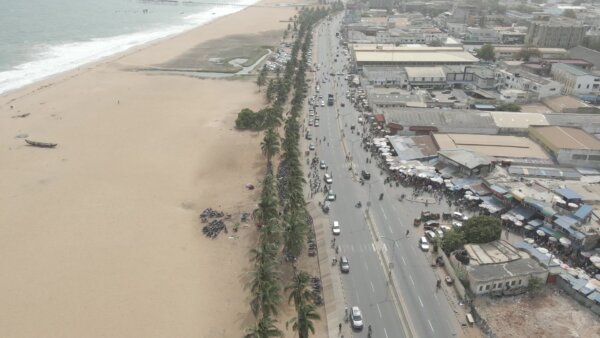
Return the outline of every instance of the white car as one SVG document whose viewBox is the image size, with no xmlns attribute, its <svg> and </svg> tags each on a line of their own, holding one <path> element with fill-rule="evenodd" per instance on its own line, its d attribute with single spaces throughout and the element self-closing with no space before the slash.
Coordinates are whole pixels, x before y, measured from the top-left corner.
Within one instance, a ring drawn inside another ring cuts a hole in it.
<svg viewBox="0 0 600 338">
<path fill-rule="evenodd" d="M 332 182 L 332 178 L 331 175 L 326 173 L 324 176 L 324 179 L 327 184 L 332 184 L 333 180 Z"/>
<path fill-rule="evenodd" d="M 335 201 L 336 199 L 336 194 L 332 191 L 330 190 L 327 195 L 327 201 Z"/>
<path fill-rule="evenodd" d="M 435 232 L 438 238 L 442 239 L 444 237 L 444 233 L 441 229 L 437 229 Z"/>
<path fill-rule="evenodd" d="M 429 230 L 425 231 L 425 235 L 428 240 L 433 241 L 437 236 L 436 232 Z"/>
<path fill-rule="evenodd" d="M 419 247 L 424 251 L 428 251 L 429 249 L 429 244 L 426 238 L 425 237 L 421 237 L 419 240 Z"/>
<path fill-rule="evenodd" d="M 463 223 L 458 221 L 453 221 L 452 224 L 452 226 L 458 228 L 463 226 Z"/>
<path fill-rule="evenodd" d="M 324 107 L 325 105 L 325 104 L 324 100 L 322 100 L 320 105 L 322 106 L 320 107 Z"/>
<path fill-rule="evenodd" d="M 327 167 L 327 165 L 325 161 L 321 160 L 320 163 L 320 169 L 326 169 Z"/>
<path fill-rule="evenodd" d="M 315 145 L 314 144 L 310 144 L 309 146 L 309 150 L 311 150 L 311 151 L 315 150 Z"/>
<path fill-rule="evenodd" d="M 358 306 L 353 306 L 351 309 L 351 315 L 350 313 L 351 318 L 352 328 L 357 329 L 362 329 L 364 325 L 363 321 L 362 314 Z"/>
<path fill-rule="evenodd" d="M 333 223 L 332 232 L 335 235 L 339 235 L 341 233 L 341 229 L 338 221 L 334 221 Z"/>
<path fill-rule="evenodd" d="M 315 120 L 314 125 L 315 127 L 319 127 L 319 120 Z"/>
</svg>

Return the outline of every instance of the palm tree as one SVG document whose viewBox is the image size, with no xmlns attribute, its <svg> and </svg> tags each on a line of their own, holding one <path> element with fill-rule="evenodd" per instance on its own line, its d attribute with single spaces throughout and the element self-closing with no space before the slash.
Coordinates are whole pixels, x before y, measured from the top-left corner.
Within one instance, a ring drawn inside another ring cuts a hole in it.
<svg viewBox="0 0 600 338">
<path fill-rule="evenodd" d="M 246 329 L 246 334 L 243 338 L 261 338 L 280 337 L 284 336 L 283 332 L 277 328 L 278 327 L 274 324 L 278 321 L 268 316 L 263 316 L 258 322 L 258 323 L 251 327 Z"/>
<path fill-rule="evenodd" d="M 306 271 L 301 271 L 295 274 L 290 284 L 285 287 L 285 291 L 291 291 L 288 299 L 288 303 L 294 302 L 295 308 L 298 310 L 302 304 L 313 300 L 313 296 L 309 288 L 310 276 Z"/>
<path fill-rule="evenodd" d="M 313 321 L 321 319 L 319 314 L 315 310 L 315 306 L 310 303 L 306 303 L 299 308 L 297 312 L 297 316 L 289 320 L 286 324 L 286 329 L 291 322 L 292 326 L 292 330 L 298 333 L 298 338 L 308 338 L 310 333 L 314 334 L 315 330 L 314 328 Z"/>
<path fill-rule="evenodd" d="M 273 260 L 268 260 L 265 262 L 257 262 L 253 271 L 250 272 L 250 279 L 247 285 L 250 289 L 251 294 L 253 297 L 251 303 L 252 309 L 256 316 L 260 310 L 264 316 L 277 315 L 277 306 L 281 300 L 281 280 L 280 273 L 277 269 L 277 262 L 274 257 Z"/>
<path fill-rule="evenodd" d="M 263 155 L 267 158 L 267 162 L 270 163 L 273 156 L 279 152 L 280 148 L 280 138 L 279 134 L 275 131 L 273 127 L 270 127 L 265 133 L 263 140 L 261 143 L 261 148 Z"/>
</svg>

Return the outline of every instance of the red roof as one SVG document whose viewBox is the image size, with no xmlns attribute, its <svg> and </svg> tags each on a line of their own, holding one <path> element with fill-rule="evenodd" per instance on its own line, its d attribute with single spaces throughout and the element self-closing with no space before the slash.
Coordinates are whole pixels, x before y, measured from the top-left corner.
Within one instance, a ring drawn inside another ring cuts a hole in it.
<svg viewBox="0 0 600 338">
<path fill-rule="evenodd" d="M 399 124 L 395 123 L 388 123 L 387 126 L 390 129 L 399 130 L 403 130 L 403 126 Z"/>
<path fill-rule="evenodd" d="M 377 114 L 374 116 L 375 120 L 375 121 L 383 123 L 385 122 L 385 118 L 383 114 Z"/>
</svg>

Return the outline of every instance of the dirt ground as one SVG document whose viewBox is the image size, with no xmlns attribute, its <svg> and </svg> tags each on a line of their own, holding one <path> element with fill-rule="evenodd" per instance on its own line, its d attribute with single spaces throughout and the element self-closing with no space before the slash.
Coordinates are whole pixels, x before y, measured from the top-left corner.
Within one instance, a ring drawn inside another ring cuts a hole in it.
<svg viewBox="0 0 600 338">
<path fill-rule="evenodd" d="M 229 64 L 229 61 L 236 59 L 246 59 L 242 66 L 249 66 L 253 64 L 261 57 L 267 53 L 269 49 L 274 50 L 276 45 L 280 42 L 283 30 L 273 30 L 256 34 L 240 34 L 232 35 L 222 38 L 207 41 L 200 43 L 176 58 L 166 63 L 159 65 L 160 68 L 186 70 L 214 72 L 235 72 L 240 70 L 240 67 Z"/>
<path fill-rule="evenodd" d="M 578 337 L 592 338 L 600 337 L 600 319 L 590 311 L 556 288 L 550 286 L 543 294 L 533 298 L 527 295 L 497 299 L 482 298 L 476 302 L 477 307 L 482 315 L 487 321 L 497 338 L 508 337 Z"/>
</svg>

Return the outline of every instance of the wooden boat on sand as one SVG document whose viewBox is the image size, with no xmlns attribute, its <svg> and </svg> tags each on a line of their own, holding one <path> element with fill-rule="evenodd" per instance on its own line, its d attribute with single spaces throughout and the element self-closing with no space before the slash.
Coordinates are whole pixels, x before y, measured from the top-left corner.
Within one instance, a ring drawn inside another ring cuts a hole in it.
<svg viewBox="0 0 600 338">
<path fill-rule="evenodd" d="M 25 138 L 25 142 L 31 146 L 45 148 L 53 148 L 57 146 L 57 144 L 55 143 L 51 143 L 43 142 L 33 141 L 26 139 Z"/>
</svg>

